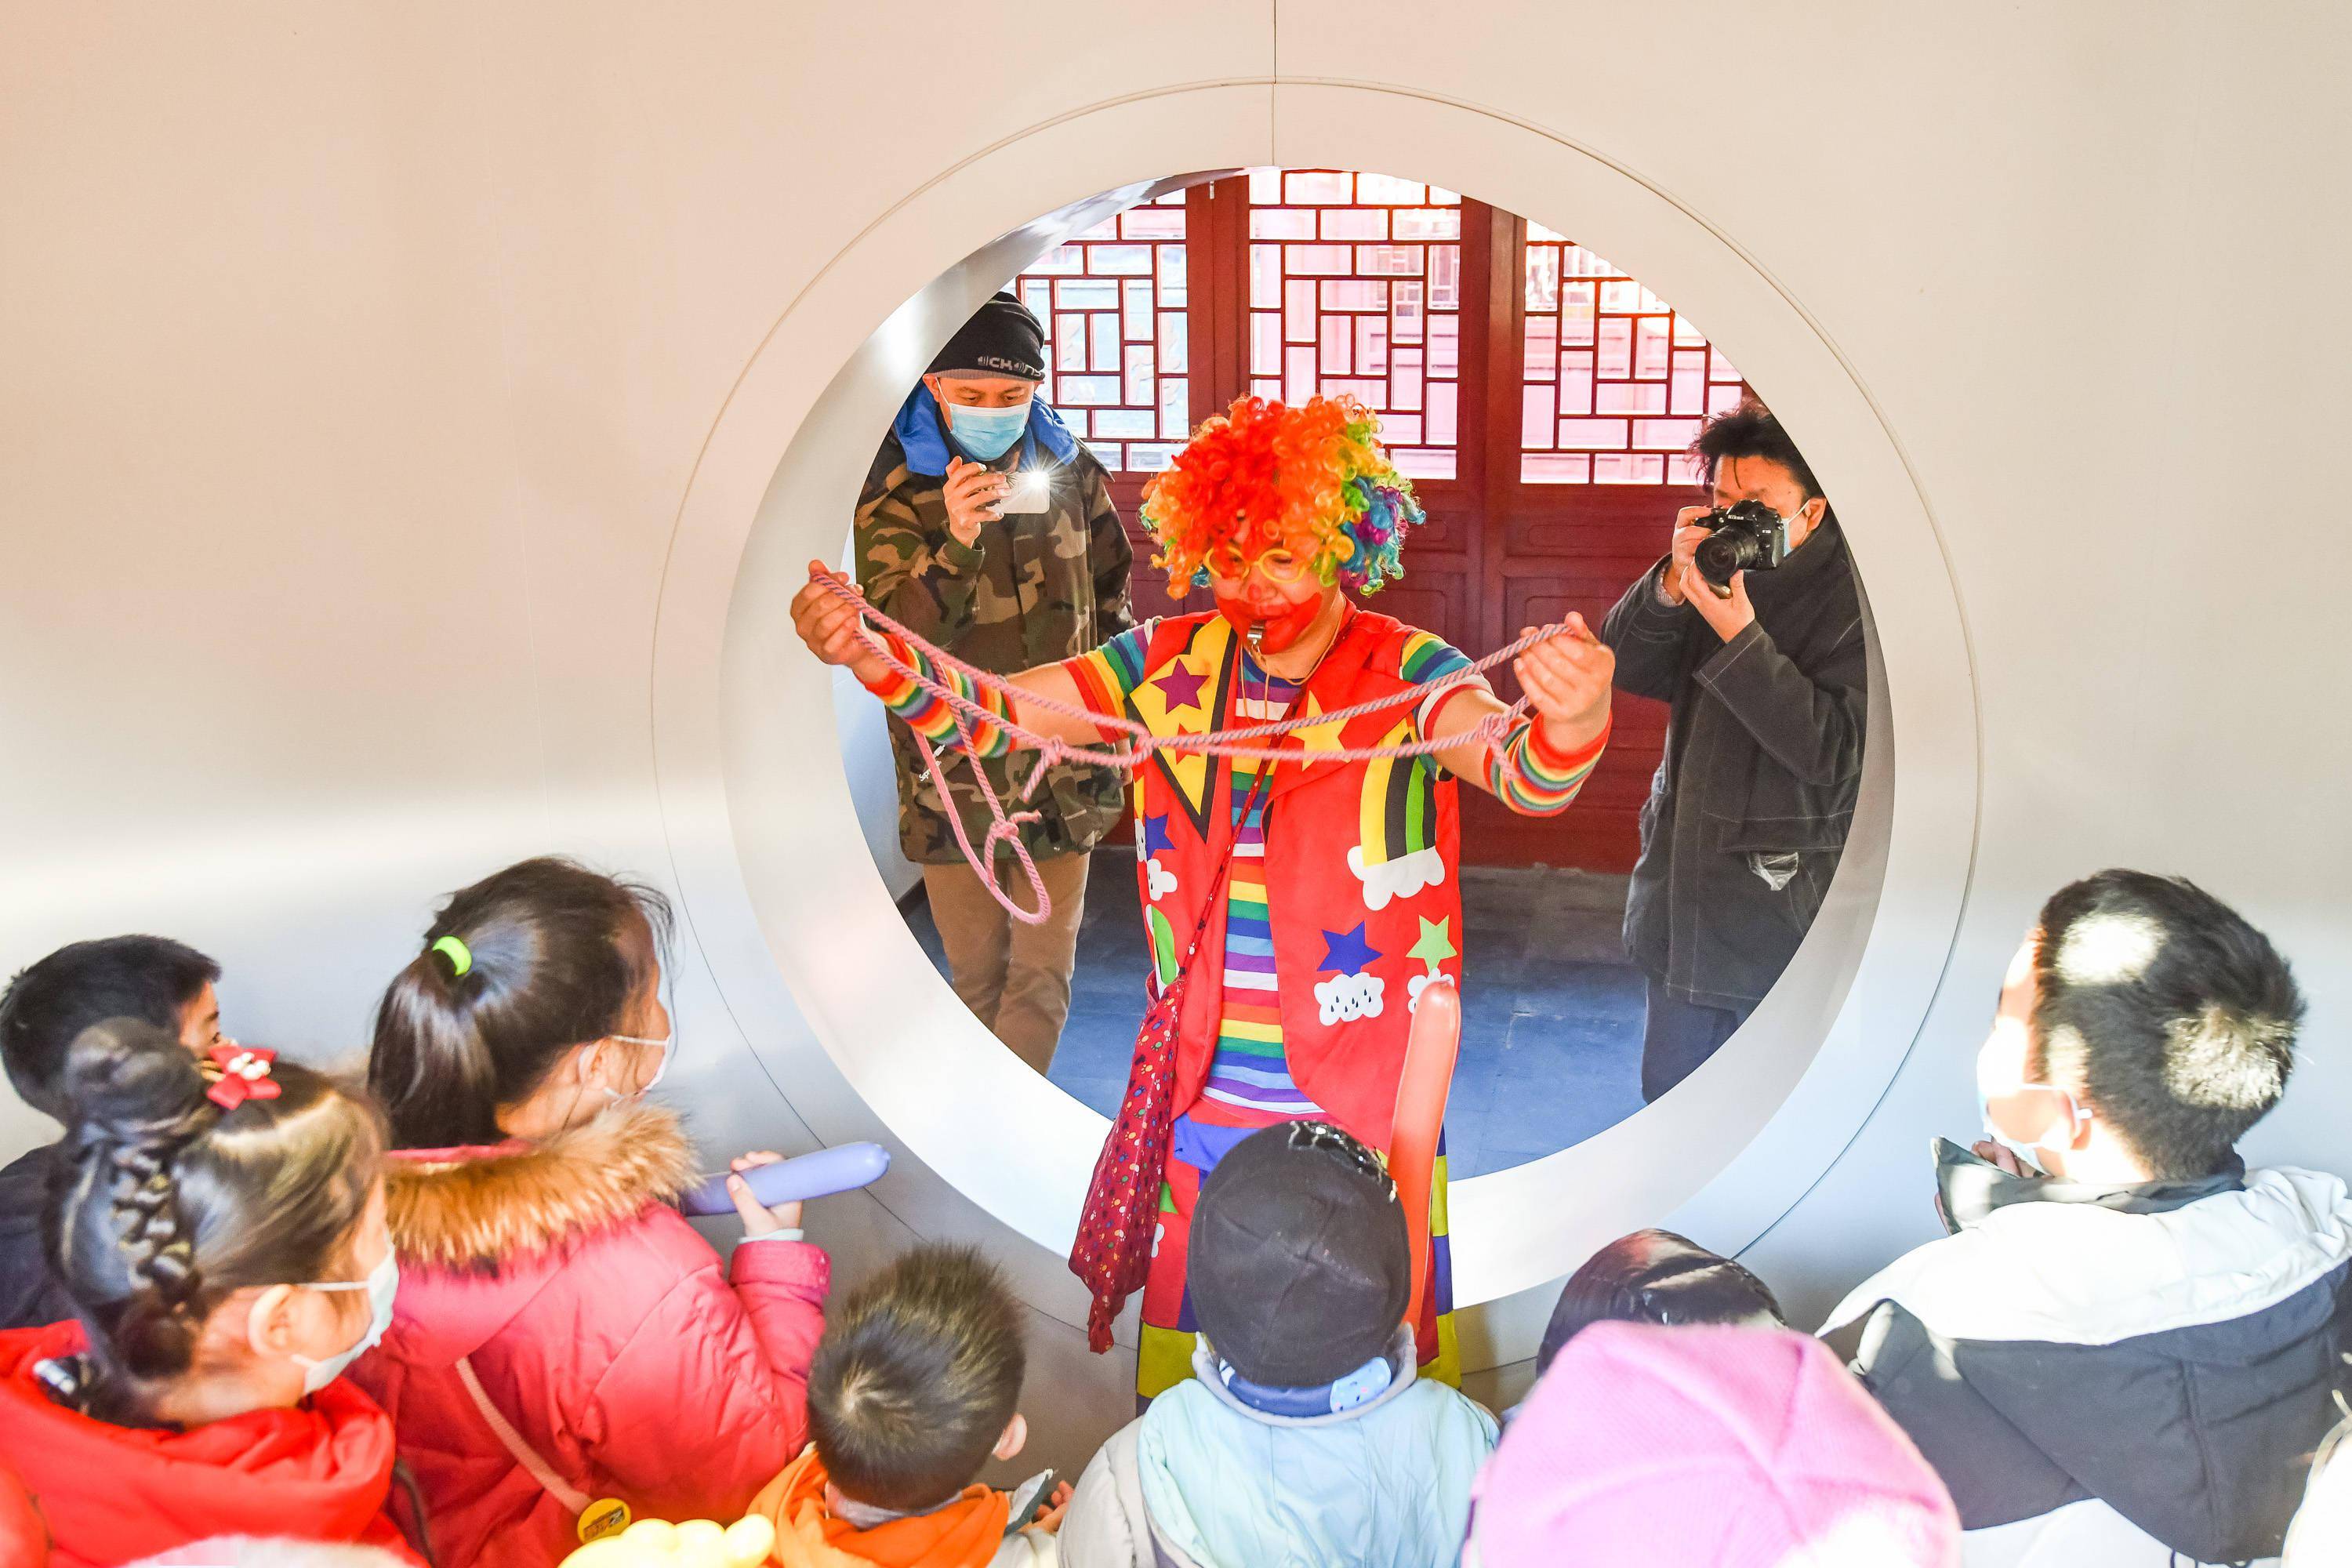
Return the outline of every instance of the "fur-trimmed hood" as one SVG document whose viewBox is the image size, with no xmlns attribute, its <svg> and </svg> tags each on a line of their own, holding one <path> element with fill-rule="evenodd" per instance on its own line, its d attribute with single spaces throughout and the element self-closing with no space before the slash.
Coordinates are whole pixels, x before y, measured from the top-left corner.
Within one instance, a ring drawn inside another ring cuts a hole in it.
<svg viewBox="0 0 2352 1568">
<path fill-rule="evenodd" d="M 693 1152 L 674 1113 L 643 1103 L 618 1106 L 595 1120 L 534 1143 L 519 1140 L 499 1145 L 396 1152 L 387 1163 L 387 1220 L 394 1247 L 404 1265 L 451 1270 L 495 1269 L 518 1259 L 550 1253 L 590 1233 L 629 1221 L 652 1204 L 670 1202 L 693 1184 Z"/>
<path fill-rule="evenodd" d="M 803 1241 L 771 1240 L 739 1248 L 729 1261 L 667 1200 L 691 1179 L 689 1149 L 673 1116 L 639 1106 L 615 1106 L 596 1121 L 530 1145 L 406 1152 L 394 1163 L 389 1215 L 401 1268 L 391 1327 L 348 1374 L 388 1415 L 422 1498 L 441 1561 L 483 1568 L 546 1568 L 579 1544 L 575 1516 L 561 1496 L 624 1497 L 637 1512 L 658 1519 L 730 1518 L 806 1443 L 805 1382 L 831 1273 L 824 1250 Z M 518 1433 L 540 1463 L 524 1465 L 484 1411 Z"/>
</svg>

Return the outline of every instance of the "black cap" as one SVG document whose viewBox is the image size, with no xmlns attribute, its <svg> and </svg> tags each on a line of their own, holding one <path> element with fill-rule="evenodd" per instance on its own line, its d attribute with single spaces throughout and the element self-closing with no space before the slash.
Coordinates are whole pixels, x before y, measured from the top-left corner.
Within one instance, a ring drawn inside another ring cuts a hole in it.
<svg viewBox="0 0 2352 1568">
<path fill-rule="evenodd" d="M 1785 1319 L 1769 1287 L 1744 1266 L 1669 1231 L 1649 1228 L 1625 1236 L 1601 1248 L 1569 1279 L 1543 1336 L 1537 1359 L 1539 1374 L 1574 1335 L 1595 1321 L 1626 1321 L 1670 1326 L 1698 1324 L 1785 1325 Z"/>
<path fill-rule="evenodd" d="M 930 374 L 971 374 L 1008 376 L 1040 383 L 1045 378 L 1045 331 L 1035 316 L 1012 292 L 999 292 L 979 310 L 950 340 L 928 367 Z"/>
<path fill-rule="evenodd" d="M 1200 1190 L 1189 1238 L 1189 1277 L 1195 1321 L 1219 1355 L 1253 1384 L 1307 1388 L 1334 1381 L 1386 1352 L 1401 1323 L 1412 1292 L 1407 1225 L 1395 1186 L 1369 1147 L 1328 1122 L 1303 1121 L 1262 1129 L 1225 1153 Z"/>
</svg>

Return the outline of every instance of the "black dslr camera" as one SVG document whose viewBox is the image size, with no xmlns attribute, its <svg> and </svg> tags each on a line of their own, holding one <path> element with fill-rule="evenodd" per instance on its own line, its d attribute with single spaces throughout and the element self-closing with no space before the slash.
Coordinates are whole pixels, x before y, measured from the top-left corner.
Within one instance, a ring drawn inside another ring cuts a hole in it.
<svg viewBox="0 0 2352 1568">
<path fill-rule="evenodd" d="M 1696 525 L 1711 530 L 1710 536 L 1696 546 L 1693 559 L 1701 575 L 1715 586 L 1719 596 L 1728 596 L 1731 577 L 1739 571 L 1777 568 L 1790 552 L 1786 521 L 1763 502 L 1749 499 L 1696 519 Z"/>
</svg>

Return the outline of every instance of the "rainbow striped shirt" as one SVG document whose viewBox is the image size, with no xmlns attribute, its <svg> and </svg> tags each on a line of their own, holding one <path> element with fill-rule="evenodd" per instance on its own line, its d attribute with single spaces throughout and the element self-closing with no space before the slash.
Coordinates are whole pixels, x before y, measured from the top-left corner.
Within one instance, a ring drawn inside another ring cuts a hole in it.
<svg viewBox="0 0 2352 1568">
<path fill-rule="evenodd" d="M 1254 1127 L 1315 1115 L 1321 1110 L 1295 1084 L 1285 1061 L 1275 954 L 1265 871 L 1265 797 L 1250 802 L 1265 763 L 1234 758 L 1228 789 L 1235 822 L 1235 849 L 1225 889 L 1226 914 L 1222 1003 L 1217 1039 L 1203 1092 L 1204 1102 L 1213 1102 L 1211 1120 Z M 1288 712 L 1303 684 L 1265 675 L 1244 651 L 1234 710 L 1236 723 L 1277 720 Z"/>
<path fill-rule="evenodd" d="M 1264 801 L 1237 824 L 1235 856 L 1228 880 L 1223 994 L 1218 1037 L 1203 1093 L 1192 1117 L 1207 1125 L 1249 1129 L 1321 1114 L 1321 1109 L 1298 1088 L 1286 1067 L 1280 1022 L 1275 954 L 1264 869 Z M 1302 686 L 1265 675 L 1244 651 L 1234 712 L 1237 723 L 1278 719 L 1289 711 Z M 1400 661 L 1402 679 L 1418 684 L 1467 668 L 1471 661 L 1432 633 L 1414 632 Z M 1258 763 L 1235 759 L 1229 791 L 1237 820 L 1257 778 Z M 1449 692 L 1425 700 L 1412 727 L 1415 737 Z M 1423 758 L 1413 765 L 1435 767 Z"/>
</svg>

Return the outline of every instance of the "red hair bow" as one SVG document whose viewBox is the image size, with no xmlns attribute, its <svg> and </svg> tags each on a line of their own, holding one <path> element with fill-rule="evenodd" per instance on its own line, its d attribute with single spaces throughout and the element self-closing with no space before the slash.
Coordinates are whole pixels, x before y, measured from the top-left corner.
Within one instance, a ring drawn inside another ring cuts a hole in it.
<svg viewBox="0 0 2352 1568">
<path fill-rule="evenodd" d="M 232 1110 L 248 1100 L 267 1100 L 279 1097 L 282 1087 L 270 1077 L 276 1053 L 268 1049 L 231 1045 L 213 1047 L 208 1054 L 208 1063 L 216 1078 L 207 1091 L 207 1098 L 226 1110 Z"/>
</svg>

